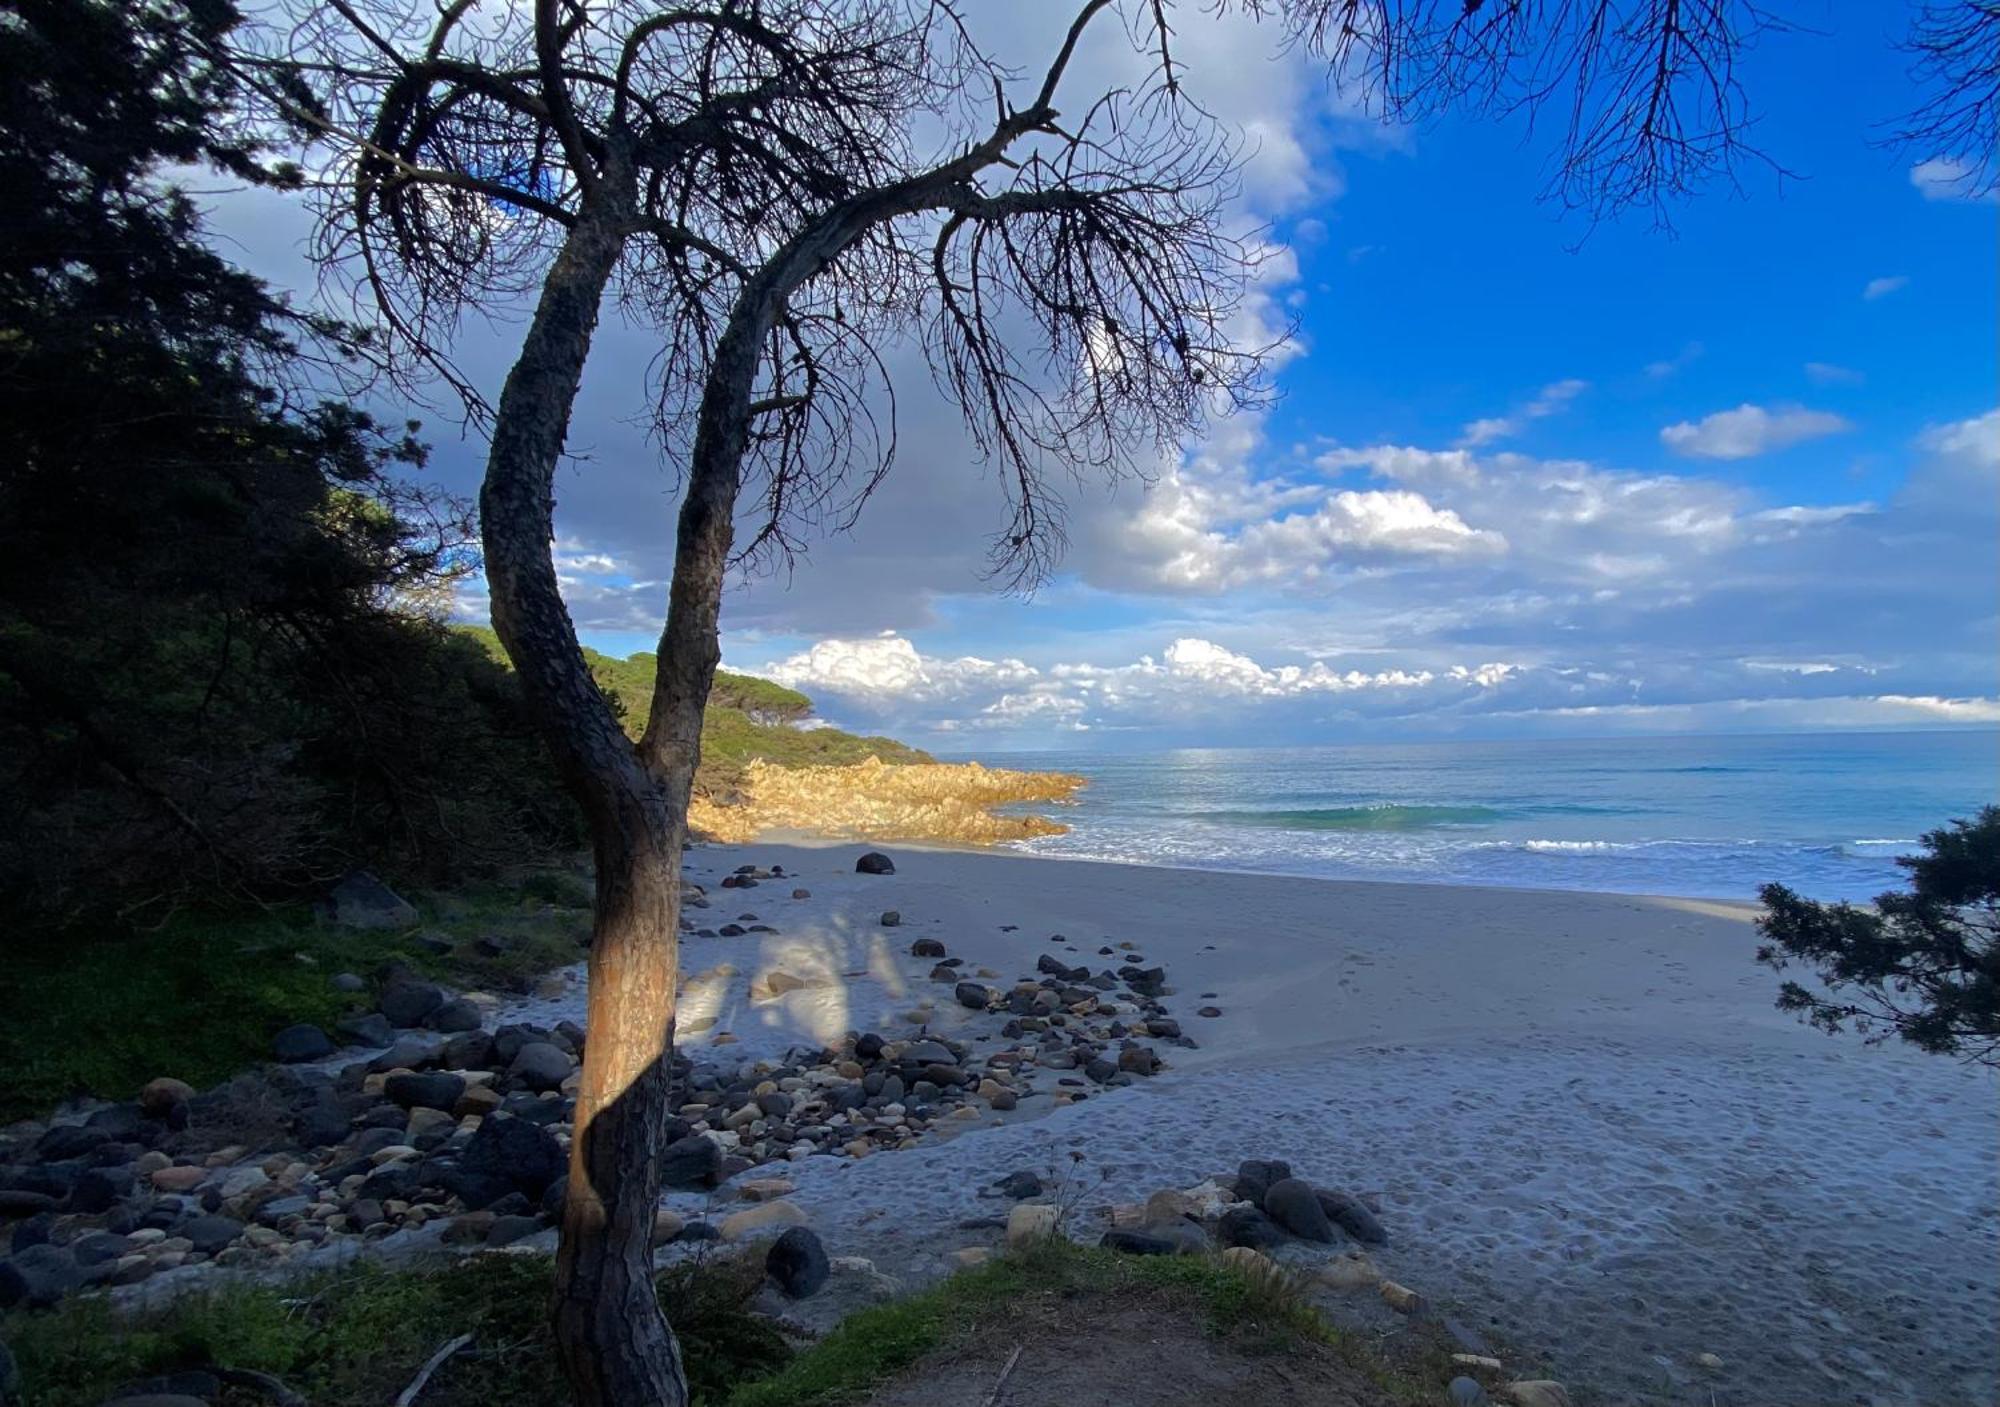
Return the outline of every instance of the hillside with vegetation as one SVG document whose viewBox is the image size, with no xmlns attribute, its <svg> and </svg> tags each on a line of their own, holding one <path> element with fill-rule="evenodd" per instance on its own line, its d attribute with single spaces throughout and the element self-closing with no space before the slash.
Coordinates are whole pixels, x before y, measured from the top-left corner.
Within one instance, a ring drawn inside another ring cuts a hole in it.
<svg viewBox="0 0 2000 1407">
<path fill-rule="evenodd" d="M 809 696 L 765 679 L 718 670 L 705 713 L 698 792 L 718 804 L 733 804 L 739 797 L 750 763 L 762 762 L 778 768 L 847 767 L 874 759 L 886 764 L 933 763 L 928 753 L 887 737 L 857 735 L 819 722 Z M 652 698 L 656 655 L 641 651 L 619 659 L 584 646 L 583 655 L 630 737 L 638 738 L 644 731 Z M 504 666 L 507 657 L 490 627 L 458 626 L 457 631 L 480 642 L 492 659 Z"/>
</svg>

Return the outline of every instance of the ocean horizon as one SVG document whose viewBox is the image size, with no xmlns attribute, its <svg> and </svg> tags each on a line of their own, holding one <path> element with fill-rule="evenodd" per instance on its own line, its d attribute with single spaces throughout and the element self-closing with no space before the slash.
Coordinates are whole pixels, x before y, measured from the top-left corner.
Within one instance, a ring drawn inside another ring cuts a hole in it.
<svg viewBox="0 0 2000 1407">
<path fill-rule="evenodd" d="M 1029 806 L 1071 827 L 1068 833 L 1012 844 L 1025 853 L 1154 865 L 1336 878 L 1624 892 L 1749 900 L 1764 882 L 1781 882 L 1816 898 L 1864 901 L 1903 882 L 1896 858 L 1916 851 L 1922 834 L 2000 800 L 2000 731 L 1953 731 L 1629 737 L 1582 740 L 1435 741 L 1270 748 L 1181 748 L 1142 753 L 1066 749 L 982 754 L 988 765 L 1081 773 L 1090 783 L 1068 804 Z"/>
</svg>

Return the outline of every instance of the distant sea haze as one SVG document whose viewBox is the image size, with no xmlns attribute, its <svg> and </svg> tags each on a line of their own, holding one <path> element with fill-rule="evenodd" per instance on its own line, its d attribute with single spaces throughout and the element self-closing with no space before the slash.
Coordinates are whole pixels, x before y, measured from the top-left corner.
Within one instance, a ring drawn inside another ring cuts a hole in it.
<svg viewBox="0 0 2000 1407">
<path fill-rule="evenodd" d="M 2000 799 L 2000 731 L 1407 744 L 1102 754 L 1069 750 L 987 756 L 996 765 L 1078 771 L 1091 781 L 1073 804 L 1045 812 L 1073 827 L 1069 834 L 1020 843 L 1030 853 L 1135 863 L 1345 878 L 1574 889 L 1749 899 L 1763 882 L 1778 881 L 1818 898 L 1864 900 L 1902 881 L 1895 857 L 1915 851 L 1921 834 Z"/>
</svg>

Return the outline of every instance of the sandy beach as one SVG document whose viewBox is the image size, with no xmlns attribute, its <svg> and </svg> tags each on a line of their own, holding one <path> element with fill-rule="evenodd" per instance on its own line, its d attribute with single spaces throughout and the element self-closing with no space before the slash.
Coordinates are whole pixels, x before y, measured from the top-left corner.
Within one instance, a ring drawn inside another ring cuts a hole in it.
<svg viewBox="0 0 2000 1407">
<path fill-rule="evenodd" d="M 1772 1008 L 1773 975 L 1755 964 L 1748 907 L 1683 899 L 1320 881 L 893 847 L 895 876 L 854 874 L 858 845 L 762 845 L 697 849 L 689 870 L 715 901 L 703 924 L 751 913 L 778 932 L 686 940 L 682 1047 L 695 1058 L 733 1064 L 869 1030 L 907 1036 L 922 1015 L 933 1030 L 978 1040 L 977 1023 L 908 951 L 914 937 L 934 937 L 1004 980 L 1031 971 L 1038 955 L 1126 943 L 1169 974 L 1169 1007 L 1200 1048 L 1171 1051 L 1163 1074 L 1056 1107 L 1045 1092 L 948 1140 L 855 1161 L 816 1156 L 792 1167 L 798 1201 L 837 1253 L 865 1255 L 907 1283 L 943 1273 L 951 1248 L 991 1241 L 954 1223 L 995 1209 L 978 1191 L 1015 1168 L 1071 1165 L 1085 1206 L 1127 1201 L 1268 1156 L 1375 1200 L 1392 1241 L 1374 1254 L 1383 1271 L 1601 1402 L 1975 1404 L 2000 1396 L 1999 1104 L 1993 1072 L 1807 1030 Z M 782 865 L 787 877 L 753 890 L 718 891 L 719 878 L 744 863 Z M 775 966 L 812 981 L 776 1000 L 751 1001 L 750 983 Z M 577 992 L 520 1011 L 546 1020 L 581 1008 Z M 707 1199 L 679 1194 L 669 1204 L 694 1214 Z"/>
</svg>

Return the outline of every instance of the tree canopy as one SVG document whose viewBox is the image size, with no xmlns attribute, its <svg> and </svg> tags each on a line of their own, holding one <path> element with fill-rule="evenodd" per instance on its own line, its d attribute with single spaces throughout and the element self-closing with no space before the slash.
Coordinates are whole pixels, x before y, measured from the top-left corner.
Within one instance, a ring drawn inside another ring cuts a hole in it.
<svg viewBox="0 0 2000 1407">
<path fill-rule="evenodd" d="M 1926 1051 L 2000 1065 L 2000 807 L 1987 806 L 1973 820 L 1959 820 L 1922 836 L 1922 853 L 1897 860 L 1910 873 L 1910 888 L 1878 895 L 1873 908 L 1814 902 L 1777 883 L 1760 890 L 1765 909 L 1756 926 L 1766 940 L 1757 959 L 1780 972 L 1795 961 L 1809 966 L 1819 980 L 1819 991 L 1792 980 L 1783 983 L 1777 1005 L 1832 1033 L 1850 1025 L 1876 1042 L 1894 1035 Z"/>
<path fill-rule="evenodd" d="M 0 30 L 0 172 L 9 196 L 0 239 L 0 891 L 44 917 L 155 913 L 187 901 L 252 898 L 319 882 L 360 861 L 434 877 L 573 836 L 574 821 L 523 721 L 513 683 L 434 619 L 451 582 L 475 563 L 468 507 L 417 485 L 425 454 L 412 425 L 388 425 L 317 388 L 370 350 L 366 336 L 324 319 L 308 318 L 206 245 L 195 206 L 165 173 L 202 164 L 254 181 L 289 185 L 295 174 L 231 134 L 232 79 L 208 57 L 236 18 L 226 3 L 26 0 Z"/>
</svg>

